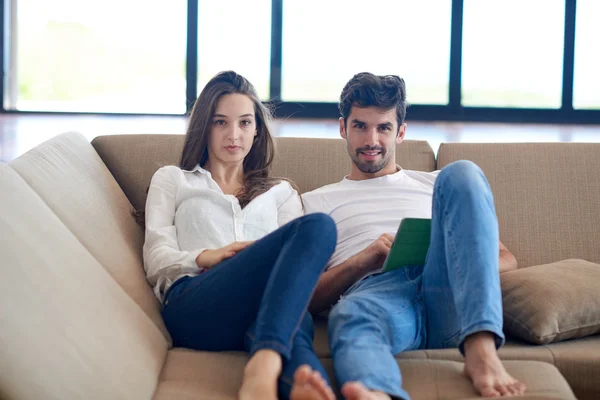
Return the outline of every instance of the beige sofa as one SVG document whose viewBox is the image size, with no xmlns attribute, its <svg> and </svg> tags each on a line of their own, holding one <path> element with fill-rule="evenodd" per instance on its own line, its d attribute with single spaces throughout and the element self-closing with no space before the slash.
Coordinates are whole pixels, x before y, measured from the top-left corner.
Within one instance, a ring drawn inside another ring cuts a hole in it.
<svg viewBox="0 0 600 400">
<path fill-rule="evenodd" d="M 238 390 L 247 356 L 241 353 L 208 353 L 173 347 L 160 315 L 160 307 L 144 277 L 141 254 L 143 231 L 132 216 L 134 209 L 143 209 L 150 176 L 162 165 L 177 163 L 184 139 L 179 135 L 133 135 L 97 137 L 91 144 L 79 133 L 66 133 L 48 141 L 8 164 L 0 164 L 0 257 L 2 261 L 0 283 L 0 399 L 234 399 Z M 600 263 L 600 215 L 593 203 L 600 199 L 600 179 L 597 175 L 600 145 L 574 144 L 443 144 L 439 150 L 437 163 L 430 145 L 421 141 L 406 141 L 398 147 L 397 162 L 407 169 L 433 170 L 457 159 L 472 159 L 484 169 L 495 192 L 502 239 L 525 267 L 573 257 Z M 508 371 L 527 383 L 529 390 L 523 398 L 538 399 L 600 399 L 600 334 L 586 338 L 539 346 L 510 341 L 500 352 Z M 294 179 L 303 191 L 340 180 L 349 168 L 343 140 L 277 138 L 278 152 L 274 173 Z M 414 399 L 460 399 L 477 397 L 467 380 L 460 373 L 462 365 L 458 350 L 410 351 L 398 357 L 406 388 Z M 315 347 L 329 372 L 332 368 L 324 318 L 318 319 Z M 582 198 L 581 184 L 590 188 Z"/>
</svg>

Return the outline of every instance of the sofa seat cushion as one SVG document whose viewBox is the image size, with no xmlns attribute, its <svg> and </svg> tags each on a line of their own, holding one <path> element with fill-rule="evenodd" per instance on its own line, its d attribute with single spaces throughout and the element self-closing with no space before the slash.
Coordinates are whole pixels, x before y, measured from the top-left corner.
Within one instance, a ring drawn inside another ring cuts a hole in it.
<svg viewBox="0 0 600 400">
<path fill-rule="evenodd" d="M 154 400 L 173 399 L 236 399 L 242 381 L 243 369 L 247 360 L 247 353 L 227 352 L 221 353 L 199 352 L 183 349 L 172 349 L 168 354 L 167 359 Z M 413 399 L 433 400 L 438 399 L 474 399 L 478 398 L 469 380 L 462 375 L 463 364 L 459 362 L 436 360 L 399 360 L 405 387 Z M 554 366 L 546 363 L 531 361 L 506 361 L 505 365 L 510 374 L 521 380 L 528 386 L 528 393 L 521 399 L 575 399 L 574 395 L 565 380 Z M 332 360 L 326 357 L 322 361 L 339 396 L 339 388 L 334 377 Z"/>
<path fill-rule="evenodd" d="M 600 332 L 600 265 L 582 260 L 572 259 L 549 264 L 514 270 L 501 275 L 504 316 L 504 328 L 507 333 L 533 344 L 544 344 L 569 339 L 589 336 Z"/>
<path fill-rule="evenodd" d="M 515 339 L 509 339 L 505 345 L 499 351 L 500 358 L 504 361 L 522 360 L 543 362 L 555 365 L 568 382 L 577 396 L 580 400 L 591 399 L 600 399 L 600 386 L 597 378 L 600 374 L 600 334 L 590 337 L 545 345 L 534 345 Z M 396 358 L 404 360 L 442 360 L 462 362 L 463 358 L 458 349 L 437 349 L 435 350 L 417 350 L 398 354 Z M 315 334 L 314 347 L 318 357 L 327 358 L 331 357 L 327 336 L 327 325 L 325 317 L 315 317 Z"/>
</svg>

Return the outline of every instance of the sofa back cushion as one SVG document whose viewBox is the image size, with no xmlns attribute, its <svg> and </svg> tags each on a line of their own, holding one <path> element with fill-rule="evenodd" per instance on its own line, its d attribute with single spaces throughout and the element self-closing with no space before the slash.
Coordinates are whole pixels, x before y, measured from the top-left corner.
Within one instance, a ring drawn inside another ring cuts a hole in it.
<svg viewBox="0 0 600 400">
<path fill-rule="evenodd" d="M 150 399 L 154 393 L 167 350 L 164 338 L 152 322 L 44 202 L 13 169 L 5 164 L 0 164 L 0 252 L 2 259 L 0 268 L 0 398 L 5 399 Z"/>
<path fill-rule="evenodd" d="M 438 168 L 442 168 L 452 162 L 461 159 L 470 159 L 482 168 L 488 179 L 494 193 L 500 228 L 500 238 L 515 255 L 521 267 L 552 263 L 563 259 L 578 258 L 600 264 L 600 213 L 598 209 L 600 202 L 600 144 L 585 143 L 466 144 L 453 143 L 441 145 L 438 154 Z"/>
<path fill-rule="evenodd" d="M 155 171 L 164 165 L 178 165 L 184 142 L 184 135 L 141 135 L 124 135 L 102 136 L 93 139 L 92 144 L 133 205 L 138 210 L 145 210 L 146 190 Z M 350 171 L 350 163 L 344 139 L 325 139 L 277 137 L 275 141 L 276 145 L 276 157 L 273 167 L 273 175 L 285 177 L 294 181 L 302 193 L 340 180 Z M 433 171 L 435 167 L 435 156 L 429 144 L 424 141 L 407 140 L 396 147 L 396 162 L 406 169 Z"/>
<path fill-rule="evenodd" d="M 133 208 L 115 180 L 86 138 L 79 133 L 66 133 L 58 136 L 40 145 L 13 161 L 11 165 L 37 193 L 58 217 L 153 321 L 162 332 L 169 343 L 170 338 L 160 314 L 160 304 L 154 295 L 144 273 L 141 250 L 144 239 L 144 231 L 133 219 Z"/>
</svg>

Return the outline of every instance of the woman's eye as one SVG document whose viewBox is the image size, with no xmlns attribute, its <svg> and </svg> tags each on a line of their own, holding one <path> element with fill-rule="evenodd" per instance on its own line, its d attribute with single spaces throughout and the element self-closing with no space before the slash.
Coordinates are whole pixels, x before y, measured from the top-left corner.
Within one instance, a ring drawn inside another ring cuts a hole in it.
<svg viewBox="0 0 600 400">
<path fill-rule="evenodd" d="M 215 120 L 214 123 L 216 125 L 224 125 L 225 123 L 225 121 L 223 120 Z"/>
<path fill-rule="evenodd" d="M 243 120 L 242 122 L 241 120 L 241 125 L 243 126 L 247 126 L 251 124 L 251 121 L 249 120 Z"/>
</svg>

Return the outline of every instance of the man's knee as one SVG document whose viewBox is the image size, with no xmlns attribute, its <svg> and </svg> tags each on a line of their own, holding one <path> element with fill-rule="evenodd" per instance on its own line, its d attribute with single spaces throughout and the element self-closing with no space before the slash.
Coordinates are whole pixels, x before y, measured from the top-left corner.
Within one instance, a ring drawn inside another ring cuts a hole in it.
<svg viewBox="0 0 600 400">
<path fill-rule="evenodd" d="M 334 306 L 329 316 L 328 326 L 330 346 L 332 349 L 345 343 L 349 343 L 355 346 L 359 346 L 363 344 L 374 344 L 389 343 L 390 339 L 385 324 L 385 319 L 373 310 L 373 305 L 363 296 L 352 296 L 342 299 Z"/>
<path fill-rule="evenodd" d="M 478 191 L 489 187 L 485 175 L 479 166 L 473 162 L 468 160 L 459 160 L 448 165 L 441 170 L 436 180 L 436 187 L 443 187 L 447 191 L 449 186 L 453 189 L 461 191 Z"/>
</svg>

